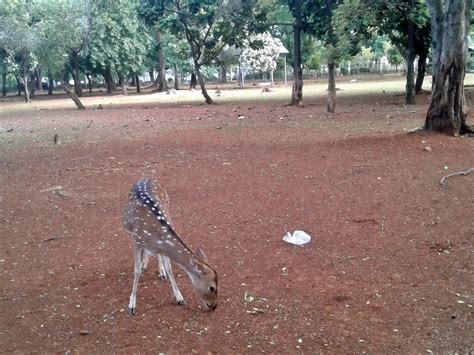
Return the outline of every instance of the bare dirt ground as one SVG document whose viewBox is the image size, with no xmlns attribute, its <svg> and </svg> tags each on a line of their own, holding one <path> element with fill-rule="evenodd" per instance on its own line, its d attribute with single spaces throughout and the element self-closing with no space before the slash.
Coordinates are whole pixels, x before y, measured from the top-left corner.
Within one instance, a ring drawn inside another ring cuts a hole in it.
<svg viewBox="0 0 474 355">
<path fill-rule="evenodd" d="M 306 108 L 285 107 L 284 101 L 225 103 L 213 106 L 198 104 L 111 104 L 81 112 L 41 98 L 30 106 L 8 100 L 0 104 L 0 176 L 0 352 L 69 352 L 258 353 L 470 353 L 474 351 L 474 329 L 473 314 L 474 174 L 449 178 L 447 189 L 438 184 L 442 176 L 474 167 L 474 139 L 406 132 L 423 123 L 429 96 L 420 96 L 416 106 L 403 106 L 403 96 L 382 94 L 362 96 L 340 95 L 337 115 L 326 114 L 324 99 L 307 100 Z M 121 226 L 121 211 L 132 183 L 142 176 L 152 177 L 168 188 L 176 230 L 193 249 L 202 245 L 219 276 L 219 307 L 212 313 L 205 312 L 183 272 L 176 267 L 177 280 L 188 306 L 176 306 L 168 285 L 158 278 L 154 267 L 141 276 L 135 317 L 126 314 L 133 276 L 132 244 Z M 294 247 L 281 240 L 285 232 L 303 228 L 314 237 L 309 245 Z M 256 89 L 246 91 L 252 98 L 262 94 Z"/>
</svg>

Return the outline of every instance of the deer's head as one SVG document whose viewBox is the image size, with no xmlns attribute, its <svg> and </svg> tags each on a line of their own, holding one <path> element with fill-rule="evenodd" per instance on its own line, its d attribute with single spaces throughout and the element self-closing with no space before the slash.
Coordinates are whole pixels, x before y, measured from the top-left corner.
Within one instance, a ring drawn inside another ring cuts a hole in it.
<svg viewBox="0 0 474 355">
<path fill-rule="evenodd" d="M 193 269 L 193 275 L 192 280 L 193 286 L 209 311 L 214 311 L 217 306 L 218 290 L 217 292 L 218 283 L 216 271 L 208 264 L 207 258 L 203 251 L 199 248 L 196 252 L 190 259 L 190 263 Z"/>
</svg>

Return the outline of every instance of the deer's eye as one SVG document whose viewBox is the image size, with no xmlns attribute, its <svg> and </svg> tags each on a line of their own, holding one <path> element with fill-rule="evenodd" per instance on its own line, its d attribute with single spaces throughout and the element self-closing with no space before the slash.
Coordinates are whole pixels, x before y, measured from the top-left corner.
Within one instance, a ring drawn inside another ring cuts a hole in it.
<svg viewBox="0 0 474 355">
<path fill-rule="evenodd" d="M 215 287 L 212 286 L 209 288 L 210 292 L 215 292 Z"/>
</svg>

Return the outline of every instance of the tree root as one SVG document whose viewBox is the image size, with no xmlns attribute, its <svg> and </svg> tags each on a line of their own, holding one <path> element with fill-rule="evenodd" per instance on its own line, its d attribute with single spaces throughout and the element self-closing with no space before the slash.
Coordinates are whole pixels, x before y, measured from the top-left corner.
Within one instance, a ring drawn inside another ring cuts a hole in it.
<svg viewBox="0 0 474 355">
<path fill-rule="evenodd" d="M 460 134 L 462 135 L 466 135 L 464 134 L 470 135 L 474 134 L 474 128 L 470 126 L 464 122 L 461 125 Z"/>
</svg>

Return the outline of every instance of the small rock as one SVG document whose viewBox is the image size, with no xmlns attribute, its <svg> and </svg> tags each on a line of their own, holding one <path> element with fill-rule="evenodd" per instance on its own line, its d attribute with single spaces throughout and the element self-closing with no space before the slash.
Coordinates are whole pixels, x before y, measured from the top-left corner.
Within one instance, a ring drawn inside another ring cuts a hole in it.
<svg viewBox="0 0 474 355">
<path fill-rule="evenodd" d="M 422 149 L 425 151 L 431 152 L 432 151 L 432 147 L 431 146 L 427 146 Z"/>
<path fill-rule="evenodd" d="M 86 330 L 84 329 L 80 331 L 80 335 L 89 335 L 91 332 L 88 330 Z"/>
</svg>

